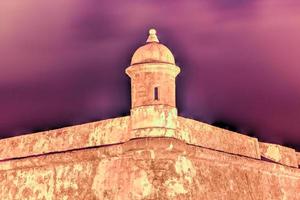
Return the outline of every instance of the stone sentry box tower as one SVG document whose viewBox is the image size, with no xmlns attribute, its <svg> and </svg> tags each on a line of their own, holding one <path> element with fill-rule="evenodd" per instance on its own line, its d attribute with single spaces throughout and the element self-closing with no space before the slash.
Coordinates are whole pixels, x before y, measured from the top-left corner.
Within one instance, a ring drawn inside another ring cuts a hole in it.
<svg viewBox="0 0 300 200">
<path fill-rule="evenodd" d="M 70 200 L 145 200 L 164 199 L 185 200 L 208 199 L 217 200 L 221 199 L 264 200 L 300 200 L 300 153 L 291 148 L 278 145 L 260 142 L 255 138 L 215 127 L 198 121 L 178 116 L 175 99 L 175 80 L 180 71 L 170 50 L 159 42 L 155 30 L 150 30 L 147 43 L 135 51 L 131 64 L 126 70 L 131 79 L 132 108 L 130 116 L 109 119 L 53 130 L 19 136 L 0 140 L 0 199 L 11 200 L 59 200 L 63 199 Z"/>
<path fill-rule="evenodd" d="M 159 128 L 176 129 L 177 117 L 175 86 L 175 80 L 180 71 L 180 67 L 176 66 L 174 57 L 171 52 L 167 47 L 160 43 L 156 35 L 156 29 L 149 29 L 149 36 L 145 45 L 137 49 L 132 57 L 131 64 L 126 70 L 126 72 L 131 79 L 131 97 L 132 101 L 131 116 L 132 129 L 153 128 Z"/>
</svg>

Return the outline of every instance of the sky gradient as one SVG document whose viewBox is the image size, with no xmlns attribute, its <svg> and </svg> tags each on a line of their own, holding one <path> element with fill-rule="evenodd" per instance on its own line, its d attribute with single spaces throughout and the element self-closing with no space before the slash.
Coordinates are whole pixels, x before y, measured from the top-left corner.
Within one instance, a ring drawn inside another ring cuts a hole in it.
<svg viewBox="0 0 300 200">
<path fill-rule="evenodd" d="M 182 71 L 177 80 L 177 105 L 180 115 L 220 126 L 228 127 L 239 132 L 256 137 L 261 141 L 287 145 L 300 150 L 300 2 L 296 0 L 251 0 L 169 1 L 138 1 L 124 0 L 121 4 L 117 1 L 81 0 L 54 0 L 50 1 L 28 0 L 20 0 L 0 1 L 0 137 L 7 137 L 121 116 L 128 115 L 130 107 L 130 82 L 124 71 L 130 63 L 131 56 L 137 48 L 146 42 L 148 28 L 156 28 L 159 40 L 171 49 Z"/>
</svg>

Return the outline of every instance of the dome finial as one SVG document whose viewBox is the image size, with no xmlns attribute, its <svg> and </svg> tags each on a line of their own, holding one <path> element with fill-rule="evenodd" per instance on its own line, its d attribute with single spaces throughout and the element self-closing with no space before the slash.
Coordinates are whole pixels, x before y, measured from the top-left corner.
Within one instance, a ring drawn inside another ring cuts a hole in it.
<svg viewBox="0 0 300 200">
<path fill-rule="evenodd" d="M 156 34 L 156 30 L 152 28 L 152 29 L 149 30 L 149 34 L 148 38 L 146 42 L 148 43 L 155 42 L 159 43 L 159 41 Z"/>
</svg>

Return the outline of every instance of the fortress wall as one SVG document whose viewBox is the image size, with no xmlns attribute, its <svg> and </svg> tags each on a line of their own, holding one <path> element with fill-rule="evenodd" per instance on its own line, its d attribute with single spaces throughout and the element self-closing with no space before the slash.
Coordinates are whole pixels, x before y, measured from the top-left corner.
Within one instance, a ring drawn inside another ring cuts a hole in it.
<svg viewBox="0 0 300 200">
<path fill-rule="evenodd" d="M 70 151 L 61 153 L 54 153 L 0 162 L 0 195 L 1 199 L 82 199 L 109 199 L 120 199 L 124 200 L 131 199 L 210 199 L 214 200 L 225 199 L 261 200 L 266 199 L 270 200 L 287 199 L 300 200 L 300 173 L 299 169 L 245 157 L 212 150 L 187 144 L 176 139 L 168 138 L 143 138 L 129 141 L 121 144 Z"/>
<path fill-rule="evenodd" d="M 270 161 L 278 163 L 284 165 L 298 168 L 300 165 L 300 153 L 295 151 L 294 149 L 275 144 L 259 142 L 256 138 L 251 137 L 227 130 L 216 127 L 194 120 L 181 117 L 178 117 L 178 131 L 177 135 L 187 135 L 190 137 L 187 139 L 183 138 L 187 143 L 212 149 L 244 156 L 260 159 L 261 157 L 265 158 Z M 179 139 L 179 137 L 175 137 Z"/>
<path fill-rule="evenodd" d="M 259 145 L 261 156 L 275 162 L 285 165 L 298 168 L 298 160 L 296 155 L 296 151 L 294 149 L 286 147 L 279 145 L 274 144 L 266 143 L 259 142 Z"/>
<path fill-rule="evenodd" d="M 105 120 L 79 125 L 53 130 L 9 138 L 0 140 L 0 160 L 4 160 L 14 158 L 25 157 L 33 155 L 37 155 L 47 153 L 65 151 L 74 149 L 119 143 L 129 140 L 130 118 L 128 115 L 127 117 L 123 117 Z"/>
<path fill-rule="evenodd" d="M 190 142 L 188 143 L 208 148 L 226 152 L 249 157 L 260 159 L 260 152 L 258 142 L 256 138 L 251 137 L 237 133 L 223 129 L 204 123 L 190 119 L 185 118 L 181 117 L 178 117 L 178 130 L 180 134 L 184 134 L 188 133 L 190 137 Z"/>
<path fill-rule="evenodd" d="M 131 139 L 149 137 L 169 137 L 178 139 L 186 142 L 186 143 L 211 149 L 258 159 L 262 157 L 274 162 L 293 167 L 298 167 L 300 164 L 300 157 L 298 152 L 293 149 L 274 144 L 258 142 L 256 138 L 254 138 L 233 132 L 190 119 L 181 117 L 177 117 L 177 129 L 155 128 L 147 128 L 135 130 L 131 130 L 131 122 L 130 116 L 110 119 L 54 130 L 31 134 L 10 138 L 0 140 L 0 161 L 15 158 L 19 158 L 49 153 L 66 151 L 90 147 L 122 143 Z M 161 120 L 166 121 L 163 117 Z"/>
</svg>

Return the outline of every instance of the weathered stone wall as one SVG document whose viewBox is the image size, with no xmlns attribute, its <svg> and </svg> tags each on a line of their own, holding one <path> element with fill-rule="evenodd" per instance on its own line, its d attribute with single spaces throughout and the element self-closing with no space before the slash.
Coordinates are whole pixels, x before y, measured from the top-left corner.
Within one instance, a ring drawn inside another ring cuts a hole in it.
<svg viewBox="0 0 300 200">
<path fill-rule="evenodd" d="M 149 118 L 149 121 L 153 121 L 157 124 L 156 127 L 132 130 L 132 120 L 130 116 L 104 120 L 60 129 L 31 134 L 10 138 L 0 140 L 0 161 L 14 158 L 18 158 L 48 153 L 65 151 L 83 148 L 107 145 L 122 143 L 135 138 L 154 137 L 167 137 L 176 138 L 190 144 L 201 147 L 209 148 L 215 150 L 244 156 L 259 159 L 263 157 L 275 162 L 285 165 L 294 167 L 298 167 L 300 154 L 293 149 L 273 144 L 264 143 L 260 142 L 255 138 L 240 134 L 216 127 L 194 120 L 181 117 L 169 118 L 167 113 L 163 111 L 155 120 Z M 168 123 L 172 129 L 160 128 L 159 125 Z"/>
<path fill-rule="evenodd" d="M 273 144 L 258 142 L 257 139 L 219 128 L 193 120 L 177 116 L 177 121 L 172 129 L 156 127 L 133 130 L 131 118 L 128 116 L 119 118 L 111 119 L 55 130 L 21 136 L 0 140 L 0 199 L 163 199 L 296 199 L 300 199 L 300 154 L 293 149 Z M 156 120 L 167 120 L 159 116 Z"/>
<path fill-rule="evenodd" d="M 172 107 L 164 105 L 152 105 L 150 106 L 142 106 L 135 108 L 131 109 L 131 125 L 132 129 L 140 129 L 152 127 L 159 128 L 159 127 L 163 128 L 176 129 L 177 125 L 177 109 L 174 107 Z"/>
<path fill-rule="evenodd" d="M 12 158 L 18 158 L 47 153 L 64 151 L 83 148 L 121 143 L 135 138 L 148 137 L 170 137 L 179 139 L 185 141 L 186 143 L 222 151 L 260 159 L 260 152 L 257 139 L 222 129 L 203 123 L 194 120 L 188 119 L 182 117 L 174 118 L 174 113 L 169 114 L 167 108 L 166 111 L 160 109 L 160 115 L 157 115 L 155 119 L 150 118 L 147 120 L 157 124 L 157 127 L 151 128 L 147 128 L 136 130 L 131 130 L 131 119 L 129 116 L 105 120 L 74 126 L 32 134 L 9 138 L 0 140 L 0 160 L 4 160 Z M 169 126 L 173 129 L 160 128 L 158 127 L 165 124 Z"/>
<path fill-rule="evenodd" d="M 53 130 L 37 133 L 14 137 L 0 140 L 0 161 L 13 158 L 17 158 L 43 154 L 45 153 L 58 152 L 89 147 L 90 147 L 120 143 L 129 140 L 130 120 L 130 116 L 110 119 L 74 126 Z"/>
<path fill-rule="evenodd" d="M 113 199 L 204 199 L 271 199 L 275 199 L 300 199 L 300 173 L 298 169 L 259 160 L 212 150 L 187 144 L 176 139 L 168 138 L 145 138 L 128 141 L 122 144 L 76 150 L 60 153 L 54 153 L 38 156 L 34 156 L 21 159 L 11 160 L 0 163 L 0 199 Z"/>
<path fill-rule="evenodd" d="M 187 141 L 188 143 L 216 150 L 245 156 L 260 159 L 260 152 L 259 147 L 258 140 L 255 138 L 240 134 L 230 131 L 216 127 L 194 120 L 181 117 L 178 117 L 178 129 L 179 135 L 188 135 Z"/>
<path fill-rule="evenodd" d="M 293 167 L 298 167 L 298 160 L 295 150 L 291 148 L 286 147 L 279 145 L 274 144 L 266 143 L 259 142 L 260 152 L 262 157 L 281 164 Z"/>
</svg>

